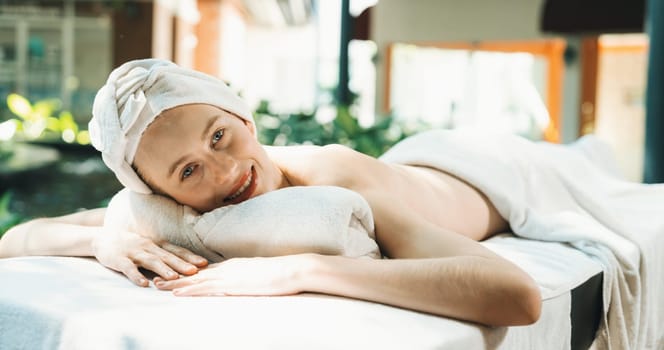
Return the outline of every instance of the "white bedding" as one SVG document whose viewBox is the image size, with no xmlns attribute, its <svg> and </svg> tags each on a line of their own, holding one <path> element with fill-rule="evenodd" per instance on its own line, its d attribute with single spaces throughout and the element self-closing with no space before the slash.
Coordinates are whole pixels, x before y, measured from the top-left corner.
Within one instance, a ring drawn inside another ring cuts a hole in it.
<svg viewBox="0 0 664 350">
<path fill-rule="evenodd" d="M 600 349 L 664 349 L 664 299 L 660 298 L 664 283 L 664 184 L 647 185 L 627 182 L 606 171 L 604 162 L 595 162 L 582 145 L 597 145 L 596 150 L 601 150 L 600 144 L 587 137 L 570 146 L 531 142 L 514 135 L 484 133 L 467 130 L 432 130 L 406 139 L 393 147 L 380 158 L 386 162 L 425 166 L 445 171 L 466 181 L 480 190 L 495 206 L 502 216 L 507 219 L 513 232 L 520 237 L 555 242 L 568 242 L 600 262 L 603 269 L 603 317 L 595 344 Z"/>
<path fill-rule="evenodd" d="M 519 265 L 534 277 L 546 297 L 541 318 L 536 324 L 524 327 L 491 328 L 374 303 L 338 297 L 309 294 L 284 297 L 210 297 L 188 298 L 172 296 L 169 292 L 136 287 L 121 275 L 106 269 L 92 259 L 55 257 L 25 257 L 0 260 L 0 349 L 160 349 L 423 349 L 568 349 L 570 342 L 570 292 L 558 287 L 579 284 L 602 269 L 599 264 L 581 252 L 565 244 L 521 239 L 506 235 L 492 238 L 483 244 Z"/>
</svg>

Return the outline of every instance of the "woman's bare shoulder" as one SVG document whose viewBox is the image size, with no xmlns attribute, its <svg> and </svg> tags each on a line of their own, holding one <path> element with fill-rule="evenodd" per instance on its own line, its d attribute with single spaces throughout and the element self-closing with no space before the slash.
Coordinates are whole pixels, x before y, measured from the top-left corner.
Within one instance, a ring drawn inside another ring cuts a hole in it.
<svg viewBox="0 0 664 350">
<path fill-rule="evenodd" d="M 324 185 L 339 186 L 353 189 L 358 186 L 362 186 L 364 181 L 375 178 L 372 174 L 386 174 L 391 171 L 387 165 L 377 159 L 354 150 L 346 146 L 335 144 L 321 146 L 291 146 L 271 148 L 267 151 L 270 157 L 281 169 L 293 185 Z"/>
<path fill-rule="evenodd" d="M 314 157 L 324 155 L 329 156 L 348 155 L 352 153 L 359 153 L 346 146 L 338 144 L 329 144 L 324 146 L 314 145 L 302 145 L 280 146 L 263 146 L 263 147 L 271 158 L 276 161 L 282 160 L 285 158 L 291 159 L 305 157 Z"/>
</svg>

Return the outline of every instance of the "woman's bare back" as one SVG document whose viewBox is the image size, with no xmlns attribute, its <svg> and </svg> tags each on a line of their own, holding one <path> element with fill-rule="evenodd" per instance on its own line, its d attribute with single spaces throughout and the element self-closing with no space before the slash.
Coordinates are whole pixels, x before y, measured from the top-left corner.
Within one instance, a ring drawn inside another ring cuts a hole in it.
<svg viewBox="0 0 664 350">
<path fill-rule="evenodd" d="M 429 221 L 439 226 L 464 235 L 479 241 L 487 238 L 494 234 L 509 230 L 509 226 L 506 220 L 502 218 L 494 206 L 484 194 L 466 182 L 445 172 L 435 169 L 426 167 L 391 164 L 395 172 L 401 173 L 403 185 L 393 190 L 400 192 L 399 196 L 414 210 L 420 213 Z"/>
</svg>

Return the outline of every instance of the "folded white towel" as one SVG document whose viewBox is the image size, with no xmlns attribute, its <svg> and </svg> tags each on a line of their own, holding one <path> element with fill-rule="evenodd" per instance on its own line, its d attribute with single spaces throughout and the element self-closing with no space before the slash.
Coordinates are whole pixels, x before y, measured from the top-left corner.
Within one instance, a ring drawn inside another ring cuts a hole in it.
<svg viewBox="0 0 664 350">
<path fill-rule="evenodd" d="M 111 72 L 105 85 L 98 92 L 93 103 L 93 117 L 88 125 L 93 146 L 102 153 L 103 160 L 124 186 L 140 193 L 148 194 L 152 192 L 131 167 L 142 134 L 158 115 L 164 111 L 177 106 L 196 103 L 213 105 L 232 113 L 253 124 L 252 112 L 248 105 L 221 80 L 203 73 L 180 67 L 169 61 L 154 59 L 128 61 Z"/>
<path fill-rule="evenodd" d="M 369 206 L 365 199 L 355 192 L 343 188 L 330 186 L 310 186 L 306 187 L 291 187 L 269 192 L 238 204 L 222 207 L 200 215 L 190 208 L 179 204 L 168 198 L 152 194 L 141 194 L 125 189 L 116 194 L 109 204 L 105 219 L 105 226 L 133 231 L 149 237 L 156 241 L 165 240 L 188 249 L 214 262 L 234 257 L 272 256 L 311 252 L 323 254 L 379 258 L 381 253 L 375 240 L 373 217 Z"/>
</svg>

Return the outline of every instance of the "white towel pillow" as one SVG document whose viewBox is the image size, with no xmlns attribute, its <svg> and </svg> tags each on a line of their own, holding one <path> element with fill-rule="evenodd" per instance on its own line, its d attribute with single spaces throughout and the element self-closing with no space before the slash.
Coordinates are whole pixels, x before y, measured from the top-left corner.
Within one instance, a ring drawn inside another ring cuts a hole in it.
<svg viewBox="0 0 664 350">
<path fill-rule="evenodd" d="M 305 187 L 291 187 L 269 192 L 238 204 L 219 208 L 200 215 L 190 208 L 165 197 L 152 194 L 141 194 L 124 189 L 117 193 L 109 204 L 105 219 L 105 226 L 133 231 L 157 241 L 165 240 L 188 249 L 214 262 L 234 257 L 273 256 L 302 253 L 306 252 L 354 257 L 380 258 L 380 252 L 375 239 L 373 217 L 369 206 L 365 199 L 357 193 L 343 188 L 330 186 L 309 186 Z"/>
</svg>

